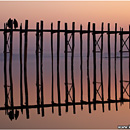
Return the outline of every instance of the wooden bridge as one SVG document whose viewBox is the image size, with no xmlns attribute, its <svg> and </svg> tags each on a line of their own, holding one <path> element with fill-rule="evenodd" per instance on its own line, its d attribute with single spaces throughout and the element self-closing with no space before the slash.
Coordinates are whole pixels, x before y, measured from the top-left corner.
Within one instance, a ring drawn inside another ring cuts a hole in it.
<svg viewBox="0 0 130 130">
<path fill-rule="evenodd" d="M 80 25 L 80 29 L 78 30 L 75 29 L 75 22 L 72 23 L 72 28 L 70 31 L 68 28 L 67 23 L 65 23 L 65 29 L 60 29 L 60 20 L 58 23 L 57 29 L 53 29 L 53 23 L 51 23 L 51 29 L 43 29 L 43 21 L 36 23 L 36 29 L 28 29 L 28 19 L 25 22 L 25 28 L 23 29 L 21 24 L 19 29 L 13 28 L 13 20 L 10 29 L 6 23 L 4 25 L 4 29 L 0 29 L 0 32 L 3 32 L 4 36 L 4 79 L 5 101 L 5 105 L 2 107 L 0 107 L 0 110 L 5 110 L 5 114 L 10 115 L 11 119 L 13 119 L 17 111 L 15 110 L 21 110 L 22 114 L 24 109 L 26 110 L 26 116 L 29 120 L 29 110 L 32 108 L 36 108 L 38 114 L 42 114 L 44 117 L 44 108 L 48 107 L 52 107 L 52 113 L 54 113 L 54 107 L 58 107 L 59 117 L 61 114 L 61 108 L 63 105 L 66 109 L 67 113 L 69 109 L 69 106 L 73 106 L 73 113 L 76 114 L 76 105 L 81 105 L 82 111 L 84 105 L 88 105 L 90 114 L 93 105 L 93 110 L 96 110 L 96 105 L 101 103 L 103 112 L 105 111 L 104 104 L 108 104 L 108 109 L 111 110 L 111 103 L 115 103 L 116 109 L 118 111 L 118 103 L 129 102 L 129 109 L 130 107 L 130 48 L 130 25 L 129 27 L 129 31 L 124 31 L 123 28 L 120 28 L 120 31 L 117 31 L 117 24 L 115 24 L 115 30 L 110 32 L 110 26 L 109 22 L 107 31 L 104 30 L 104 22 L 101 26 L 101 30 L 96 30 L 95 23 L 92 24 L 92 30 L 90 26 L 90 22 L 88 22 L 88 28 L 85 30 L 82 29 L 82 25 Z M 29 105 L 28 99 L 27 64 L 28 40 L 28 33 L 35 32 L 36 34 L 36 80 L 37 102 L 33 105 Z M 51 92 L 51 104 L 44 104 L 44 94 L 43 69 L 44 64 L 43 59 L 43 34 L 47 32 L 51 33 L 50 34 L 51 44 L 51 67 L 52 75 L 51 73 L 52 78 L 51 83 L 52 81 Z M 14 106 L 13 87 L 12 71 L 13 41 L 13 32 L 19 32 L 19 47 L 20 77 L 20 85 L 19 83 L 20 91 L 20 106 Z M 75 93 L 74 70 L 74 59 L 75 39 L 75 35 L 77 32 L 80 36 L 80 78 L 81 76 L 80 89 L 81 97 L 80 101 L 76 102 L 75 98 Z M 59 63 L 60 47 L 60 34 L 64 32 L 65 42 L 64 48 L 65 78 L 65 102 L 61 102 L 60 77 Z M 108 60 L 108 100 L 104 100 L 103 71 L 103 41 L 104 35 L 107 35 Z M 87 94 L 88 98 L 83 100 L 83 52 L 82 53 L 83 47 L 83 35 L 87 35 L 87 44 L 87 49 L 86 53 L 87 59 L 87 86 L 88 92 Z M 57 90 L 57 94 L 58 102 L 55 102 L 54 97 L 54 75 L 53 42 L 53 34 L 57 34 Z M 115 97 L 113 100 L 111 97 L 111 42 L 110 44 L 111 35 L 115 35 L 114 46 L 114 70 L 115 76 L 114 74 L 115 80 Z M 119 85 L 120 93 L 120 97 L 121 98 L 117 99 L 117 75 L 116 71 L 117 61 L 117 36 L 121 37 L 120 38 L 120 87 Z M 129 65 L 129 76 L 127 80 L 123 80 L 123 59 L 124 53 L 128 53 Z M 93 86 L 90 86 L 90 35 L 92 35 L 93 41 L 92 40 L 93 46 Z M 100 81 L 97 81 L 97 73 L 96 68 L 97 70 L 96 57 L 97 53 L 101 54 L 100 55 L 100 69 Z M 71 55 L 71 83 L 68 82 L 68 53 L 72 54 Z M 94 93 L 92 96 L 89 87 L 93 87 Z M 24 44 L 24 56 L 22 57 L 22 44 Z M 123 34 L 128 36 L 126 40 L 123 39 Z M 9 55 L 9 65 L 7 64 L 7 55 Z M 7 72 L 9 72 L 9 81 L 7 81 Z M 25 100 L 26 104 L 23 104 L 24 100 L 23 99 L 23 95 L 25 95 Z M 127 94 L 128 98 L 124 98 L 125 93 Z M 97 100 L 97 96 L 99 96 L 101 100 Z M 22 41 L 23 33 L 24 35 L 24 41 Z M 22 61 L 23 57 L 25 62 L 23 64 Z M 99 46 L 99 40 L 102 43 Z M 126 47 L 127 51 L 122 49 Z M 10 68 L 7 71 L 7 65 Z M 125 87 L 124 83 L 128 83 Z M 92 101 L 90 97 L 94 97 Z M 23 92 L 23 87 L 26 89 Z M 24 80 L 24 84 L 21 82 Z M 24 74 L 24 79 L 22 78 Z M 129 89 L 129 92 L 126 90 Z M 100 36 L 97 38 L 96 36 Z M 69 98 L 71 101 L 70 103 Z M 72 42 L 72 44 L 69 43 Z"/>
</svg>

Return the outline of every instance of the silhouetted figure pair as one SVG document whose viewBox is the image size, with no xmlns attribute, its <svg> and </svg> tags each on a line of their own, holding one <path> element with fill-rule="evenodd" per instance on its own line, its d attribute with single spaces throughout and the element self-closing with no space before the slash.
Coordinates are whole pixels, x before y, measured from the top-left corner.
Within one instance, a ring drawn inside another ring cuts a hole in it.
<svg viewBox="0 0 130 130">
<path fill-rule="evenodd" d="M 13 23 L 14 25 L 15 30 L 18 26 L 18 23 L 16 19 L 14 19 L 14 21 L 10 18 L 6 24 L 9 28 L 13 28 Z"/>
<path fill-rule="evenodd" d="M 16 121 L 19 115 L 19 112 L 16 108 L 15 113 L 14 115 L 13 111 L 10 111 L 8 114 L 11 121 L 14 119 L 14 116 Z"/>
</svg>

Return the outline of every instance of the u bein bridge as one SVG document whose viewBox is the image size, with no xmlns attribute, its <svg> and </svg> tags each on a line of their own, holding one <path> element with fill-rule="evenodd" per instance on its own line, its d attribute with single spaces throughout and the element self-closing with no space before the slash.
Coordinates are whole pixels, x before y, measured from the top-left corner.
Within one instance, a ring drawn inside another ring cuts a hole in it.
<svg viewBox="0 0 130 130">
<path fill-rule="evenodd" d="M 95 29 L 95 23 L 92 24 L 92 30 L 90 27 L 90 22 L 88 22 L 88 26 L 87 30 L 83 30 L 81 25 L 79 30 L 75 30 L 75 22 L 72 23 L 72 28 L 73 29 L 69 30 L 66 22 L 64 31 L 60 29 L 60 21 L 58 21 L 58 25 L 57 29 L 53 29 L 53 23 L 51 23 L 51 29 L 43 29 L 43 21 L 36 23 L 36 29 L 28 29 L 28 19 L 25 22 L 25 28 L 23 29 L 21 24 L 19 29 L 17 29 L 17 21 L 15 25 L 14 22 L 4 24 L 4 29 L 0 29 L 0 32 L 3 32 L 4 36 L 4 81 L 5 99 L 5 103 L 3 107 L 0 107 L 0 110 L 4 110 L 6 115 L 8 115 L 11 120 L 18 117 L 20 109 L 22 114 L 24 109 L 26 112 L 26 117 L 28 120 L 30 116 L 28 111 L 33 108 L 37 109 L 37 113 L 39 114 L 41 113 L 44 117 L 44 109 L 48 107 L 52 107 L 52 113 L 54 113 L 54 108 L 58 106 L 58 113 L 61 117 L 61 107 L 65 107 L 66 112 L 70 111 L 69 110 L 69 106 L 73 106 L 73 113 L 76 114 L 76 106 L 80 105 L 82 111 L 84 105 L 88 105 L 89 114 L 91 113 L 91 109 L 96 110 L 96 105 L 101 103 L 102 107 L 102 111 L 104 112 L 104 105 L 108 103 L 108 110 L 111 110 L 111 104 L 114 103 L 116 107 L 116 110 L 118 110 L 118 103 L 129 102 L 129 109 L 130 107 L 130 48 L 130 25 L 129 27 L 129 31 L 124 31 L 123 28 L 120 28 L 120 31 L 117 31 L 117 24 L 115 24 L 115 31 L 110 31 L 110 25 L 108 22 L 108 29 L 106 32 L 104 29 L 104 23 L 102 23 L 100 32 Z M 36 82 L 37 102 L 33 105 L 29 105 L 28 98 L 28 93 L 27 70 L 27 62 L 28 40 L 28 32 L 36 32 Z M 51 104 L 44 104 L 44 94 L 43 69 L 44 64 L 43 61 L 43 33 L 47 33 L 45 32 L 50 32 L 51 46 L 51 68 L 52 75 L 51 73 L 52 78 L 51 83 L 52 84 L 51 89 Z M 20 78 L 20 85 L 19 83 L 20 91 L 20 106 L 14 106 L 13 87 L 12 71 L 13 41 L 13 32 L 19 32 L 19 46 Z M 75 93 L 74 70 L 74 59 L 75 39 L 75 35 L 77 32 L 80 36 L 80 74 L 81 79 L 80 86 L 81 99 L 77 102 L 75 99 Z M 60 34 L 64 32 L 65 43 L 64 47 L 65 79 L 64 83 L 65 91 L 65 102 L 61 102 L 60 79 L 59 61 L 60 49 Z M 108 100 L 104 100 L 103 72 L 103 42 L 104 34 L 108 35 L 107 36 L 108 60 Z M 83 99 L 83 55 L 82 51 L 83 47 L 83 35 L 87 35 L 87 50 L 86 54 L 87 58 L 87 96 L 87 100 Z M 54 76 L 53 41 L 53 34 L 57 34 L 57 77 L 57 94 L 58 102 L 54 101 Z M 115 35 L 114 46 L 114 70 L 115 76 L 114 74 L 115 80 L 115 97 L 113 100 L 111 97 L 111 46 L 110 41 L 111 35 Z M 117 75 L 116 71 L 117 61 L 117 34 L 120 38 L 120 85 L 119 87 L 120 91 L 120 97 L 121 98 L 117 99 Z M 90 86 L 90 35 L 92 35 L 93 41 L 92 40 L 93 46 L 93 86 Z M 128 53 L 129 65 L 129 72 L 128 70 L 129 75 L 128 80 L 123 80 L 123 63 L 124 53 Z M 97 82 L 96 63 L 96 56 L 98 52 L 100 55 L 100 71 L 101 80 Z M 68 53 L 72 54 L 71 55 L 71 83 L 68 82 Z M 24 57 L 22 57 L 22 45 L 24 42 Z M 90 87 L 93 87 L 93 95 L 90 95 Z M 126 40 L 123 39 L 123 35 L 128 35 Z M 7 55 L 9 55 L 9 64 L 7 64 Z M 7 72 L 9 72 L 9 81 L 7 81 Z M 124 98 L 124 94 L 127 94 L 128 98 Z M 99 38 L 96 38 L 96 34 L 100 35 Z M 122 50 L 126 46 L 127 51 Z M 97 96 L 99 96 L 101 100 L 97 100 Z M 23 33 L 24 35 L 24 41 L 22 41 Z M 99 40 L 102 43 L 99 46 Z M 23 100 L 23 96 L 25 96 L 25 101 Z M 125 87 L 124 83 L 128 83 Z M 94 97 L 92 101 L 90 97 Z M 22 64 L 22 59 L 25 61 Z M 72 46 L 70 43 L 71 40 Z M 6 68 L 9 67 L 9 70 Z M 24 79 L 21 78 L 24 76 Z"/>
</svg>

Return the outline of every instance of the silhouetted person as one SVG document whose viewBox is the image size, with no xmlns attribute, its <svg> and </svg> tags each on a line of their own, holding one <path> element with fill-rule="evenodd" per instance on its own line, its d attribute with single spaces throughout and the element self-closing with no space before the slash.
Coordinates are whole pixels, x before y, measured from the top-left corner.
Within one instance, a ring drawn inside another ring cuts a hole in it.
<svg viewBox="0 0 130 130">
<path fill-rule="evenodd" d="M 13 24 L 14 22 L 14 28 L 16 29 L 18 27 L 18 23 L 16 19 L 15 18 Z"/>
<path fill-rule="evenodd" d="M 14 19 L 14 22 L 10 17 L 7 23 L 6 22 L 7 27 L 12 28 L 13 28 L 13 23 L 14 25 L 15 30 L 18 26 L 18 23 L 16 19 Z"/>
<path fill-rule="evenodd" d="M 12 28 L 13 24 L 13 20 L 11 20 L 11 17 L 6 24 L 8 26 L 6 27 Z"/>
<path fill-rule="evenodd" d="M 19 115 L 19 112 L 16 108 L 15 113 L 15 119 L 16 121 Z"/>
<path fill-rule="evenodd" d="M 14 117 L 13 111 L 10 111 L 8 114 L 11 121 L 15 118 Z"/>
</svg>

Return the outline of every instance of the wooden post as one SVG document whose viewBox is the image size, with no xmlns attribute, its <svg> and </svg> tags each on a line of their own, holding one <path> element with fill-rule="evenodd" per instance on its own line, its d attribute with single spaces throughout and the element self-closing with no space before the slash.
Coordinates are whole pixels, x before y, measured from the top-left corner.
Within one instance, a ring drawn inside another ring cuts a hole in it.
<svg viewBox="0 0 130 130">
<path fill-rule="evenodd" d="M 28 120 L 29 118 L 29 114 L 28 101 L 28 90 L 27 77 L 27 48 L 28 34 L 28 20 L 26 20 L 25 23 L 25 39 L 24 52 L 24 81 L 25 89 L 25 93 L 26 107 L 26 116 Z"/>
<path fill-rule="evenodd" d="M 117 101 L 117 81 L 116 68 L 116 60 L 117 54 L 116 56 L 117 46 L 117 22 L 115 25 L 115 100 Z M 117 102 L 116 103 L 116 112 L 118 109 Z"/>
<path fill-rule="evenodd" d="M 88 104 L 89 109 L 89 113 L 91 113 L 91 109 L 90 98 L 90 83 L 89 70 L 89 63 L 90 49 L 90 22 L 88 22 L 88 31 L 87 44 L 88 45 L 87 50 L 87 76 L 88 90 L 88 98 L 89 106 Z"/>
<path fill-rule="evenodd" d="M 65 23 L 65 84 L 66 90 L 65 88 L 66 92 L 66 112 L 68 112 L 68 59 L 67 61 L 68 56 L 67 51 L 68 53 L 68 42 L 67 38 L 68 40 L 67 29 L 67 23 Z"/>
<path fill-rule="evenodd" d="M 13 26 L 12 27 L 11 25 L 10 38 L 10 50 L 9 63 L 9 74 L 10 84 L 10 88 L 11 92 L 10 90 L 11 96 L 11 108 L 14 116 L 14 109 L 13 96 L 13 85 L 12 72 L 12 60 L 13 50 L 12 52 L 13 48 L 13 44 L 12 46 L 13 38 L 13 33 L 12 29 L 13 31 Z M 12 20 L 12 25 L 13 25 L 13 21 Z"/>
<path fill-rule="evenodd" d="M 103 33 L 104 23 L 102 23 L 102 27 L 101 28 L 102 31 L 101 36 L 102 34 L 101 39 L 101 54 L 100 61 L 100 65 L 101 79 L 101 83 L 102 97 L 102 109 L 104 113 L 104 100 L 103 87 L 103 77 L 102 64 L 103 60 L 102 62 L 103 50 Z"/>
<path fill-rule="evenodd" d="M 81 78 L 81 110 L 83 110 L 83 103 L 82 105 L 83 101 L 83 75 L 82 70 L 83 72 L 82 63 L 82 25 L 80 25 L 80 64 Z"/>
<path fill-rule="evenodd" d="M 7 34 L 6 30 L 7 28 L 5 23 L 4 25 L 4 82 L 5 96 L 5 109 L 6 107 L 5 114 L 9 113 L 8 112 L 8 100 L 7 87 Z"/>
<path fill-rule="evenodd" d="M 43 21 L 41 21 L 41 49 L 40 58 L 40 62 L 41 76 L 41 100 L 42 112 L 42 116 L 44 116 L 44 95 L 43 82 Z"/>
<path fill-rule="evenodd" d="M 110 53 L 111 55 L 110 48 L 110 23 L 108 23 L 108 102 L 109 100 L 108 108 L 110 111 L 110 105 L 111 91 L 111 58 Z"/>
<path fill-rule="evenodd" d="M 129 26 L 129 95 L 130 95 L 130 24 Z M 130 102 L 129 103 L 129 110 L 130 108 Z M 130 100 L 130 96 L 129 96 L 129 100 Z"/>
<path fill-rule="evenodd" d="M 94 83 L 94 100 L 93 98 L 94 104 L 94 110 L 96 110 L 96 43 L 95 45 L 96 41 L 95 28 L 95 23 L 93 23 L 93 67 L 94 71 L 93 72 L 94 80 L 93 85 Z"/>
<path fill-rule="evenodd" d="M 37 113 L 40 114 L 40 106 L 39 105 L 40 101 L 39 98 L 40 100 L 39 91 L 39 23 L 37 23 L 36 26 L 36 31 L 37 29 L 36 34 L 36 80 L 37 94 L 37 102 L 38 108 L 37 109 Z"/>
<path fill-rule="evenodd" d="M 61 116 L 61 105 L 60 92 L 60 81 L 59 68 L 59 61 L 60 47 L 60 21 L 58 21 L 58 26 L 57 39 L 57 83 L 58 97 L 58 106 L 59 116 Z"/>
<path fill-rule="evenodd" d="M 73 72 L 74 68 L 73 64 L 74 60 L 74 54 L 75 40 L 74 32 L 75 28 L 75 22 L 73 22 L 72 25 L 72 50 L 71 63 L 71 74 L 72 84 L 73 92 L 72 90 L 73 96 L 73 113 L 75 114 L 76 113 L 75 108 L 75 91 L 74 78 L 74 70 Z"/>
<path fill-rule="evenodd" d="M 23 94 L 22 81 L 22 23 L 20 26 L 20 51 L 19 49 L 20 57 L 20 99 L 21 111 L 23 115 Z"/>
<path fill-rule="evenodd" d="M 54 84 L 54 76 L 53 72 L 54 74 L 53 69 L 53 23 L 51 23 L 51 52 L 52 66 L 52 113 L 54 113 L 54 105 L 53 107 L 54 101 L 54 86 L 53 88 Z"/>
<path fill-rule="evenodd" d="M 123 33 L 123 29 L 120 28 L 120 85 L 121 97 L 121 101 L 123 101 L 123 64 L 122 51 L 122 47 Z"/>
</svg>

